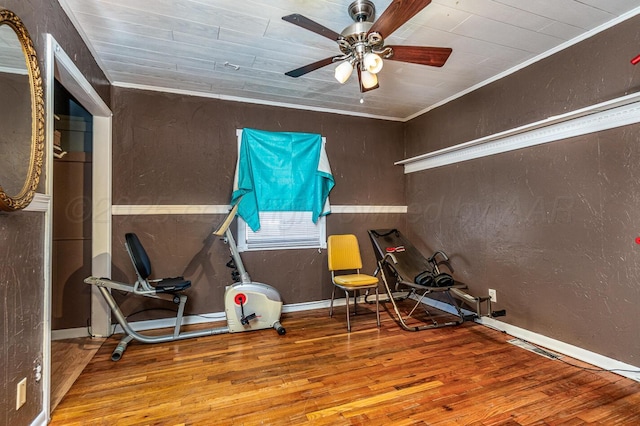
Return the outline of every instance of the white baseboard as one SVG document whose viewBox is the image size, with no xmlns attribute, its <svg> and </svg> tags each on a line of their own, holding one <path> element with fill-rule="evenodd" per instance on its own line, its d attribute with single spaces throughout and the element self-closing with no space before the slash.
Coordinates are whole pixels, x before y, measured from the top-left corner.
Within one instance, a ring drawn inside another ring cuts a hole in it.
<svg viewBox="0 0 640 426">
<path fill-rule="evenodd" d="M 172 317 L 173 318 L 166 318 L 154 320 L 148 320 L 132 322 L 129 322 L 129 326 L 135 331 L 142 331 L 163 328 L 171 328 L 175 326 L 176 318 Z M 215 313 L 209 313 L 198 315 L 183 316 L 183 320 L 182 325 L 189 325 L 206 323 L 225 320 L 225 312 L 217 312 Z M 114 334 L 120 334 L 125 332 L 120 325 L 117 325 L 114 329 Z"/>
<path fill-rule="evenodd" d="M 480 317 L 474 322 L 504 332 L 512 336 L 561 354 L 590 364 L 594 366 L 640 382 L 640 368 L 632 365 L 621 362 L 581 348 L 546 336 L 488 317 Z M 448 313 L 457 314 L 455 308 L 450 304 L 440 301 L 428 298 L 424 298 L 423 303 Z M 462 309 L 464 315 L 472 315 L 476 313 Z M 613 370 L 635 370 L 633 371 L 611 371 Z"/>
<path fill-rule="evenodd" d="M 316 301 L 285 305 L 283 307 L 283 313 L 297 312 L 302 311 L 318 309 L 329 308 L 331 300 L 326 300 Z M 334 299 L 334 306 L 344 306 L 346 302 L 344 298 Z M 359 302 L 364 298 L 360 297 Z"/>
<path fill-rule="evenodd" d="M 150 320 L 131 322 L 129 324 L 134 331 L 142 331 L 161 328 L 170 328 L 175 326 L 175 317 L 155 320 Z M 329 308 L 330 304 L 330 300 L 323 300 L 321 301 L 307 302 L 294 304 L 284 305 L 282 309 L 282 313 L 287 313 L 325 308 Z M 226 317 L 224 312 L 216 312 L 197 315 L 192 315 L 183 317 L 183 325 L 199 324 L 217 321 L 224 321 Z M 345 306 L 345 300 L 343 299 L 336 299 L 333 306 Z M 125 333 L 119 324 L 115 328 L 114 334 Z"/>
<path fill-rule="evenodd" d="M 90 335 L 87 327 L 76 328 L 55 330 L 51 330 L 51 340 L 54 341 L 68 339 L 78 338 L 85 337 L 89 337 Z"/>
<path fill-rule="evenodd" d="M 502 331 L 512 336 L 522 339 L 550 350 L 590 364 L 597 367 L 640 382 L 640 367 L 634 366 L 587 350 L 534 332 L 488 317 L 481 317 L 476 322 L 483 325 Z M 632 370 L 630 371 L 618 371 L 620 370 Z"/>
<path fill-rule="evenodd" d="M 41 411 L 38 415 L 32 422 L 30 426 L 46 426 L 48 423 L 48 417 L 44 411 Z"/>
</svg>

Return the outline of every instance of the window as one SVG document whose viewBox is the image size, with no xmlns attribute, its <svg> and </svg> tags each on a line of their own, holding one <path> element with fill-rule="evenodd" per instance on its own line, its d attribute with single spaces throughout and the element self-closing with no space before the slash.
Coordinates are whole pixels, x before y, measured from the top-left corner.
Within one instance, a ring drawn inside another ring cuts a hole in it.
<svg viewBox="0 0 640 426">
<path fill-rule="evenodd" d="M 239 252 L 263 250 L 290 249 L 315 248 L 326 248 L 326 216 L 320 216 L 316 224 L 312 222 L 312 211 L 264 211 L 259 213 L 260 221 L 260 231 L 254 232 L 239 215 L 237 219 L 237 244 Z M 242 137 L 242 130 L 238 128 L 237 133 L 238 150 L 240 148 Z M 321 140 L 326 143 L 324 136 Z"/>
<path fill-rule="evenodd" d="M 238 217 L 238 251 L 285 249 L 318 248 L 326 248 L 326 216 L 321 216 L 316 224 L 312 223 L 311 212 L 259 212 L 261 228 L 258 232 L 253 232 L 243 219 Z"/>
</svg>

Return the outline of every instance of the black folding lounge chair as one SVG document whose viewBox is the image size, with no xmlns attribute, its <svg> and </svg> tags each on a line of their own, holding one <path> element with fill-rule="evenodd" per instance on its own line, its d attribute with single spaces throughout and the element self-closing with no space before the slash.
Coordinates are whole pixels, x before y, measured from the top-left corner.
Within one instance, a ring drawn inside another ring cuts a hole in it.
<svg viewBox="0 0 640 426">
<path fill-rule="evenodd" d="M 396 229 L 380 229 L 368 231 L 374 249 L 378 266 L 375 273 L 381 275 L 387 294 L 386 298 L 380 300 L 392 303 L 397 322 L 402 328 L 409 331 L 416 331 L 457 325 L 481 315 L 481 303 L 487 302 L 487 312 L 491 312 L 489 297 L 474 297 L 463 291 L 467 286 L 457 281 L 449 274 L 440 270 L 439 265 L 443 262 L 448 262 L 450 258 L 442 251 L 435 251 L 431 257 L 426 257 L 406 238 Z M 431 293 L 440 293 L 451 307 L 454 319 L 441 321 L 432 318 L 429 322 L 423 322 L 419 325 L 411 325 L 407 323 L 419 306 L 424 305 L 425 297 Z M 475 305 L 476 313 L 465 314 L 454 296 L 468 304 Z M 407 314 L 402 312 L 398 305 L 398 301 L 410 299 L 415 302 Z"/>
</svg>

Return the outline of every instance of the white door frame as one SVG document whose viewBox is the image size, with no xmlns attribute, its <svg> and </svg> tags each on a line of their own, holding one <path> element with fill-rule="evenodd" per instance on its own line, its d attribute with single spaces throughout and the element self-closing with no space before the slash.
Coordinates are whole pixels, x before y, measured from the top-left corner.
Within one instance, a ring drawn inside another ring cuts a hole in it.
<svg viewBox="0 0 640 426">
<path fill-rule="evenodd" d="M 43 409 L 49 419 L 50 415 L 51 369 L 51 358 L 52 248 L 52 230 L 53 169 L 54 111 L 54 80 L 57 79 L 93 117 L 92 199 L 92 276 L 111 277 L 111 237 L 112 233 L 111 214 L 112 157 L 111 153 L 112 139 L 112 112 L 74 63 L 67 55 L 51 34 L 46 34 L 45 74 L 46 156 L 45 196 L 46 204 L 44 266 L 45 273 L 44 300 L 43 387 Z M 110 311 L 97 288 L 92 287 L 91 300 L 91 332 L 93 336 L 106 337 L 109 333 L 111 320 Z"/>
</svg>

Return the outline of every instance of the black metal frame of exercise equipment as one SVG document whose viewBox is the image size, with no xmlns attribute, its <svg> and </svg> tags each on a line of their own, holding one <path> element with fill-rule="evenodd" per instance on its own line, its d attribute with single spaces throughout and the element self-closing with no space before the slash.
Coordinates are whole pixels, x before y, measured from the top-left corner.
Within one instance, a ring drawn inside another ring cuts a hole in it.
<svg viewBox="0 0 640 426">
<path fill-rule="evenodd" d="M 457 281 L 448 273 L 441 271 L 439 265 L 443 263 L 449 263 L 449 258 L 443 250 L 436 250 L 428 259 L 406 238 L 396 229 L 368 230 L 376 257 L 377 265 L 374 275 L 380 274 L 387 294 L 379 302 L 392 304 L 396 322 L 404 329 L 408 331 L 417 331 L 459 325 L 466 321 L 473 320 L 482 316 L 489 317 L 504 316 L 506 311 L 491 311 L 491 301 L 489 296 L 473 296 L 462 290 L 467 289 L 467 285 Z M 456 312 L 451 314 L 456 316 L 456 320 L 439 322 L 432 318 L 423 300 L 430 294 L 443 294 Z M 411 325 L 407 323 L 417 308 L 422 305 L 431 322 L 421 321 L 422 325 Z M 409 299 L 413 299 L 414 303 L 407 314 L 403 314 L 397 302 L 403 301 Z M 475 308 L 475 313 L 465 314 L 456 298 Z M 368 299 L 369 295 L 365 295 L 366 303 L 373 303 Z M 482 304 L 486 304 L 486 311 L 482 313 Z"/>
</svg>

